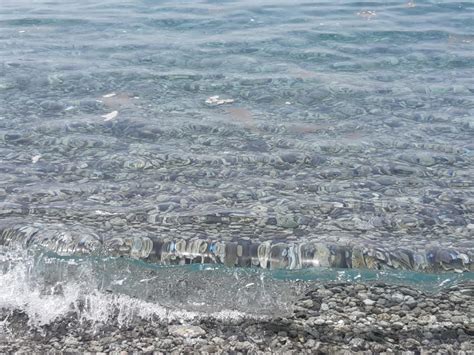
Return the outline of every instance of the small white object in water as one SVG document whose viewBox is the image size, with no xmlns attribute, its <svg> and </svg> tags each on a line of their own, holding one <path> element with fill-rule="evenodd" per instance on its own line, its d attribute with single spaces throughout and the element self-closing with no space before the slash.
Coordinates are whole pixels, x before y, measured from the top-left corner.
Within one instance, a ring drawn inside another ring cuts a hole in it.
<svg viewBox="0 0 474 355">
<path fill-rule="evenodd" d="M 287 105 L 291 105 L 291 102 L 288 101 L 284 103 Z"/>
<path fill-rule="evenodd" d="M 451 281 L 449 278 L 444 280 L 439 284 L 440 287 L 443 286 Z"/>
<path fill-rule="evenodd" d="M 208 98 L 205 102 L 210 105 L 216 105 L 229 104 L 234 102 L 234 99 L 219 99 L 219 97 L 217 94 L 216 96 L 212 96 Z"/>
<path fill-rule="evenodd" d="M 114 215 L 114 213 L 109 212 L 105 211 L 97 210 L 94 212 L 99 215 Z"/>
<path fill-rule="evenodd" d="M 155 279 L 159 277 L 157 276 L 155 277 L 150 278 L 146 279 L 143 279 L 139 281 L 141 283 L 150 281 Z"/>
<path fill-rule="evenodd" d="M 252 283 L 248 283 L 250 284 L 245 285 L 245 288 L 248 288 L 256 284 Z"/>
<path fill-rule="evenodd" d="M 75 106 L 69 106 L 65 108 L 65 111 L 69 111 L 75 108 Z"/>
<path fill-rule="evenodd" d="M 31 158 L 33 164 L 37 163 L 42 156 L 39 154 L 37 155 L 36 155 Z"/>
<path fill-rule="evenodd" d="M 113 111 L 109 113 L 101 116 L 102 117 L 104 118 L 104 122 L 107 121 L 109 121 L 117 117 L 118 113 L 118 111 Z"/>
<path fill-rule="evenodd" d="M 109 98 L 117 95 L 116 94 L 115 92 L 111 92 L 113 93 L 106 94 L 101 97 L 105 98 Z"/>
<path fill-rule="evenodd" d="M 117 280 L 112 281 L 112 284 L 115 285 L 121 285 L 119 286 L 123 285 L 124 281 L 126 281 L 126 277 L 125 279 Z"/>
</svg>

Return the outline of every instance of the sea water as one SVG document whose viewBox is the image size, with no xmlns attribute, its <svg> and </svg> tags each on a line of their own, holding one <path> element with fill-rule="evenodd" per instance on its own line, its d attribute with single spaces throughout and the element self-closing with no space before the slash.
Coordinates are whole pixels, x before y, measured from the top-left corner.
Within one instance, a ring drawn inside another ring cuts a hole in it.
<svg viewBox="0 0 474 355">
<path fill-rule="evenodd" d="M 474 251 L 474 3 L 450 1 L 250 1 L 0 0 L 0 183 L 1 307 L 21 308 L 39 306 L 28 313 L 46 316 L 38 310 L 63 301 L 62 314 L 86 297 L 104 300 L 99 313 L 115 302 L 145 302 L 135 308 L 155 312 L 234 312 L 284 312 L 290 302 L 303 293 L 311 280 L 365 282 L 373 280 L 414 284 L 430 291 L 472 278 Z"/>
</svg>

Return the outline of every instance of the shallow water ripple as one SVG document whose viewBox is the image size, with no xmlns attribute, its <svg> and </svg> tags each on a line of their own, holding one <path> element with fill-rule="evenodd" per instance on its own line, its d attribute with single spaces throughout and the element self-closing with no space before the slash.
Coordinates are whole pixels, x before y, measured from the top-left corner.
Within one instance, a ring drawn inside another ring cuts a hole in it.
<svg viewBox="0 0 474 355">
<path fill-rule="evenodd" d="M 230 265 L 293 268 L 320 266 L 375 269 L 396 268 L 428 272 L 449 271 L 473 271 L 474 245 L 474 139 L 474 5 L 469 2 L 402 1 L 381 3 L 273 1 L 186 2 L 109 0 L 53 3 L 46 1 L 3 0 L 0 12 L 0 244 L 39 245 L 63 255 L 76 254 L 122 255 L 164 264 L 214 262 Z"/>
</svg>

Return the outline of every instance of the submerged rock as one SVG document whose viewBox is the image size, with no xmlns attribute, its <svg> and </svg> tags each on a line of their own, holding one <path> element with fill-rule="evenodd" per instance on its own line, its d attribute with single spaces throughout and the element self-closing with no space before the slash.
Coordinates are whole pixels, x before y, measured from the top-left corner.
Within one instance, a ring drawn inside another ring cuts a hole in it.
<svg viewBox="0 0 474 355">
<path fill-rule="evenodd" d="M 170 334 L 181 337 L 186 338 L 193 338 L 201 336 L 206 334 L 205 330 L 198 326 L 188 325 L 173 325 L 168 328 Z"/>
</svg>

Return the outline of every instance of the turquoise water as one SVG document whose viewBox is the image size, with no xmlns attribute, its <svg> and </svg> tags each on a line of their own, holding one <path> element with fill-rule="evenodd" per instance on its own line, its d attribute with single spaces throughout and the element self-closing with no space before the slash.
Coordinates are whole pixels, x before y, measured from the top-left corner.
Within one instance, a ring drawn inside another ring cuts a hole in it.
<svg viewBox="0 0 474 355">
<path fill-rule="evenodd" d="M 44 324 L 71 311 L 77 313 L 82 318 L 101 323 L 117 312 L 124 322 L 132 322 L 136 316 L 149 317 L 188 319 L 199 315 L 232 318 L 248 315 L 259 316 L 270 316 L 290 314 L 295 301 L 314 289 L 328 282 L 342 285 L 347 283 L 392 284 L 411 287 L 426 293 L 435 293 L 458 285 L 467 289 L 474 280 L 473 273 L 445 273 L 433 274 L 408 271 L 383 271 L 327 268 L 316 268 L 301 270 L 263 270 L 259 268 L 238 268 L 207 264 L 198 264 L 179 266 L 161 266 L 140 260 L 132 260 L 124 258 L 60 256 L 49 253 L 14 253 L 2 251 L 0 262 L 0 282 L 2 289 L 0 296 L 0 308 L 22 309 L 29 315 L 34 323 Z"/>
<path fill-rule="evenodd" d="M 71 258 L 87 271 L 68 273 L 60 266 L 47 281 L 38 273 L 19 273 L 35 279 L 34 284 L 77 281 L 90 272 L 94 284 L 105 293 L 111 284 L 114 291 L 143 297 L 132 292 L 150 267 L 159 269 L 155 287 L 172 291 L 159 295 L 172 299 L 175 276 L 182 274 L 184 294 L 205 278 L 202 294 L 193 300 L 209 297 L 217 279 L 229 286 L 229 294 L 215 293 L 214 300 L 223 309 L 236 306 L 223 302 L 248 284 L 260 285 L 238 300 L 239 308 L 252 307 L 243 300 L 256 298 L 255 308 L 274 298 L 282 286 L 286 290 L 276 302 L 285 304 L 302 290 L 296 280 L 401 282 L 433 291 L 472 278 L 474 251 L 474 3 L 449 1 L 245 1 L 2 0 L 0 4 L 0 244 L 11 250 L 26 250 L 37 246 L 62 257 Z M 123 283 L 117 274 L 131 268 L 137 271 Z M 11 283 L 11 268 L 5 266 L 4 284 Z"/>
</svg>

